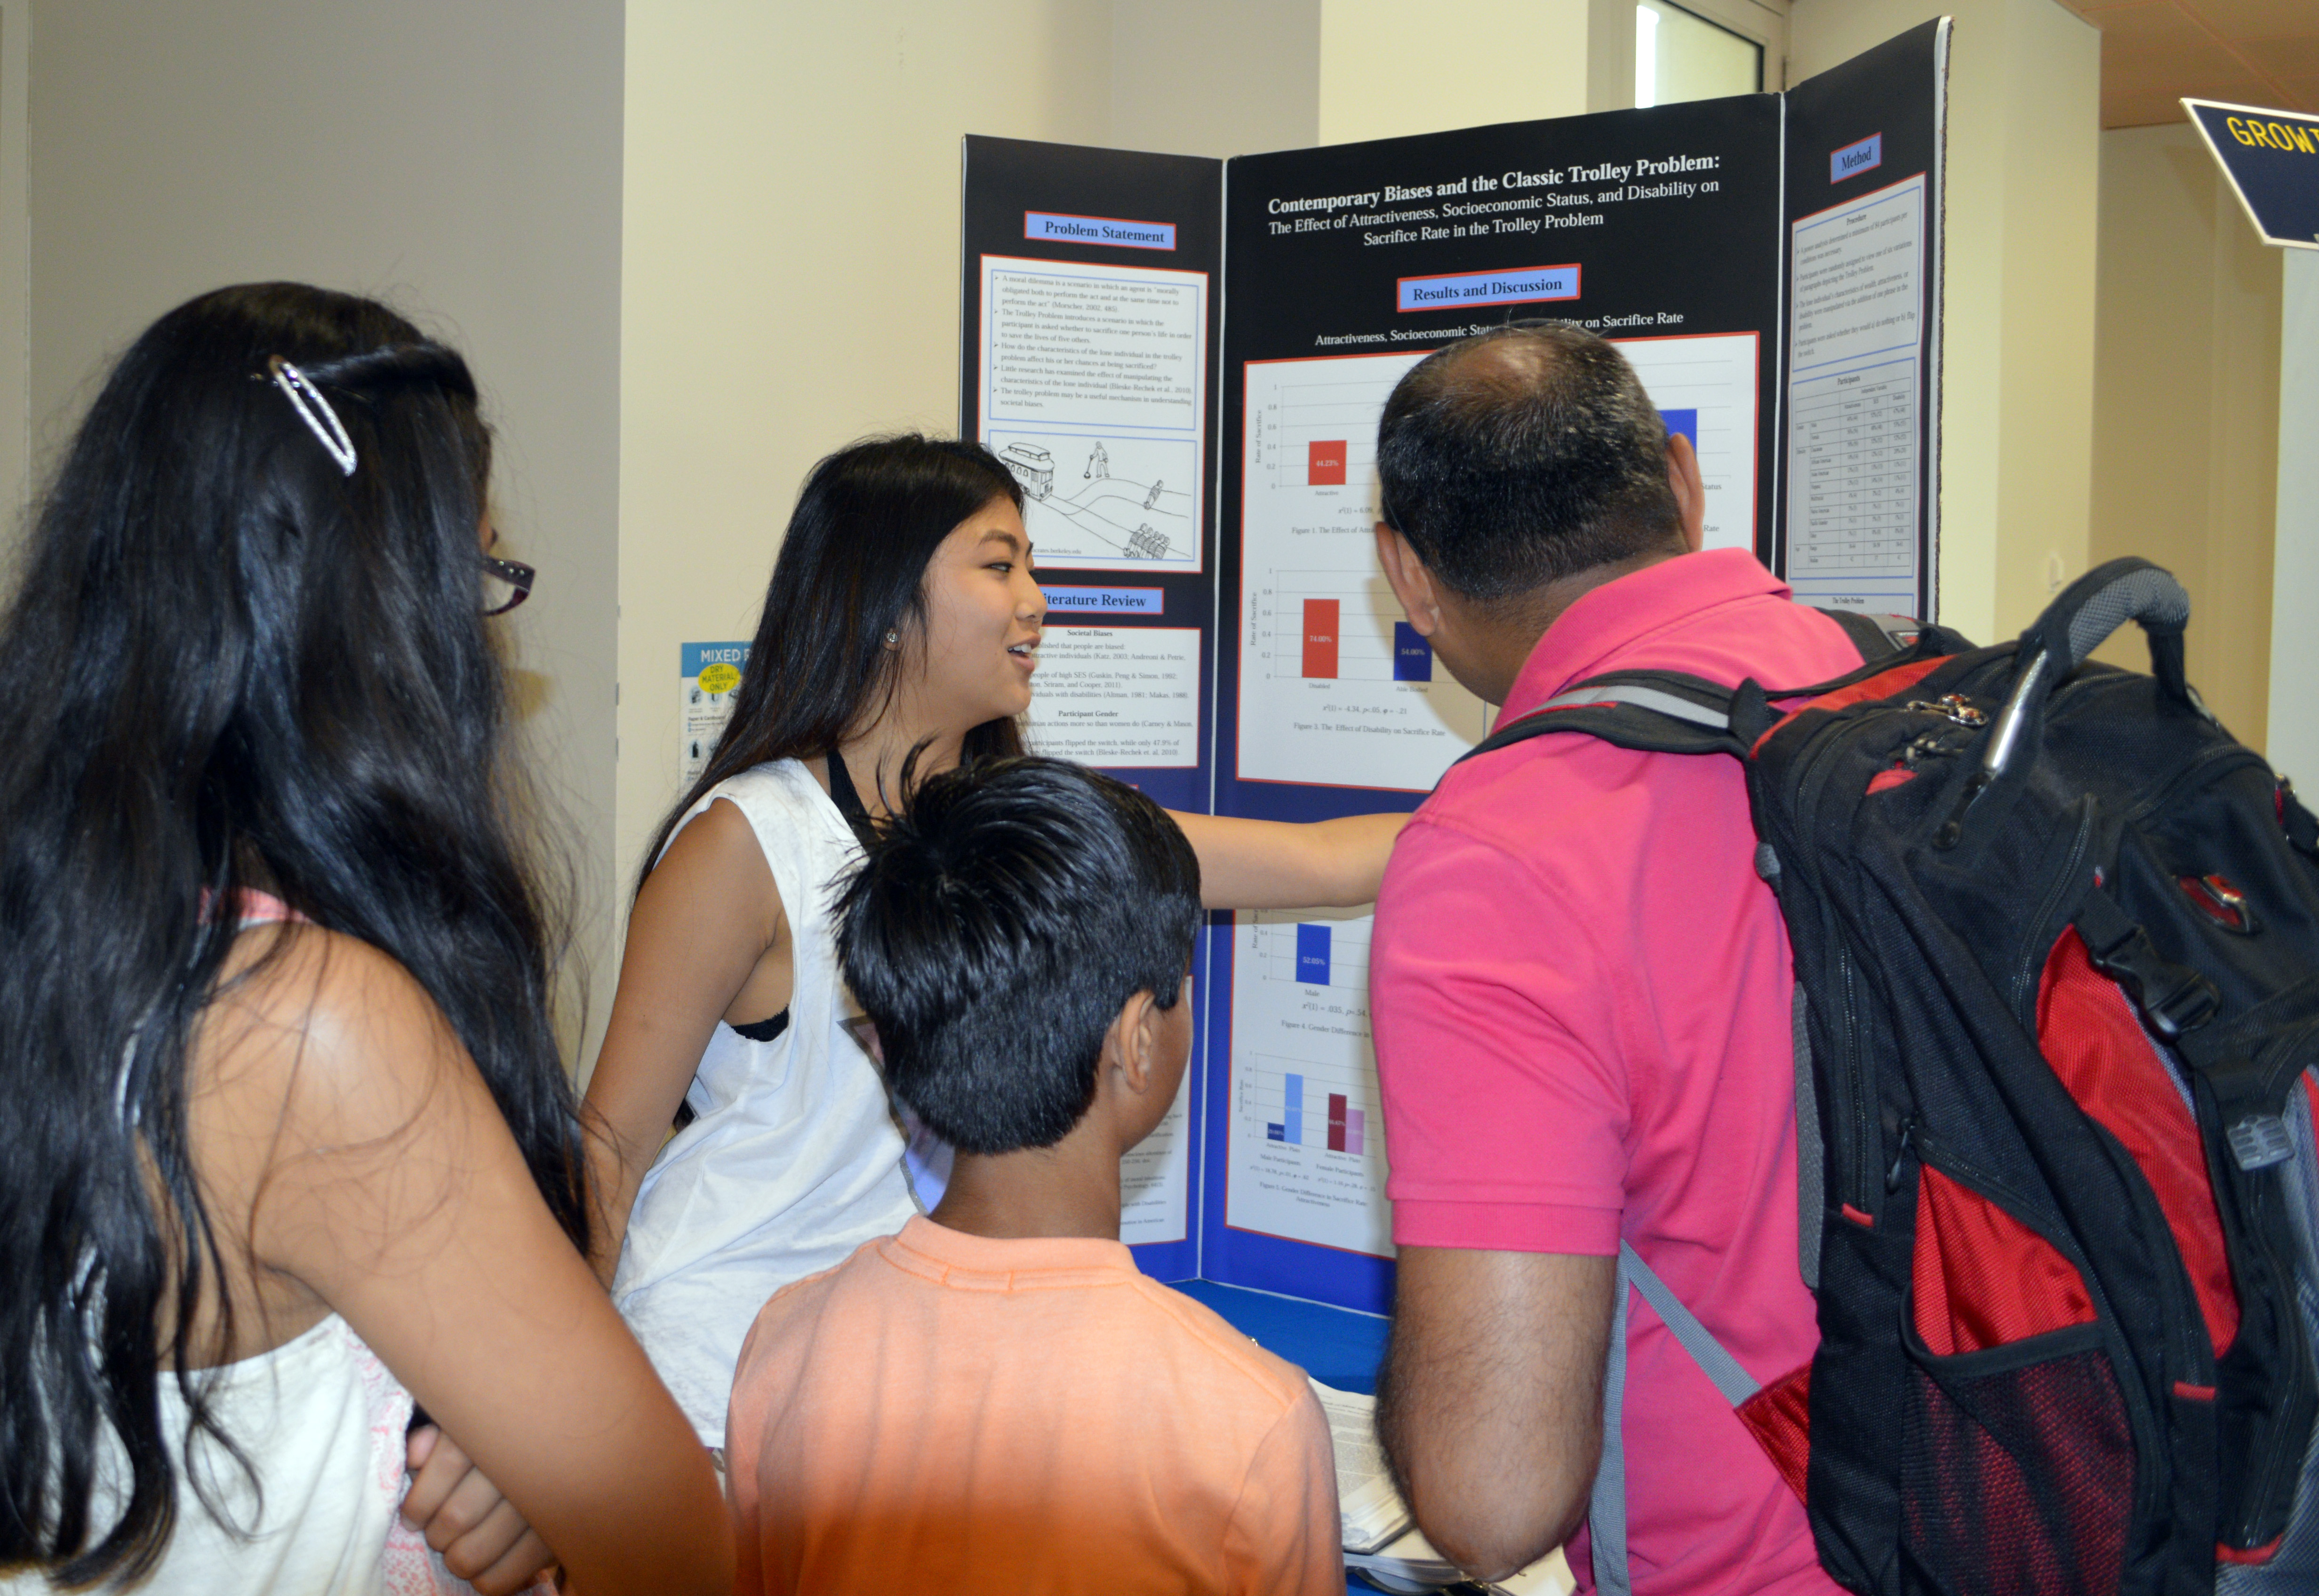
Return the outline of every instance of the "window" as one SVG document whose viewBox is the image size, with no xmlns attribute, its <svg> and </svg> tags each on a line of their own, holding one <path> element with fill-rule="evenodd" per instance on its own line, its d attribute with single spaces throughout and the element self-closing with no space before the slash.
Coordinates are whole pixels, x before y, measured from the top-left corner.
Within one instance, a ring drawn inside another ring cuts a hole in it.
<svg viewBox="0 0 2319 1596">
<path fill-rule="evenodd" d="M 1637 0 L 1635 21 L 1635 105 L 1640 107 L 1762 91 L 1764 50 L 1761 44 L 1663 0 Z"/>
</svg>

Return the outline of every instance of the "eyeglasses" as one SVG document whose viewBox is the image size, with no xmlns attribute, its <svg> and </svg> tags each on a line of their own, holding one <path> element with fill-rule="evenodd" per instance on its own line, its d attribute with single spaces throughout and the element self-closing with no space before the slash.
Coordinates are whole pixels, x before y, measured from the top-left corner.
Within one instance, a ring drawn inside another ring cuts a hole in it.
<svg viewBox="0 0 2319 1596">
<path fill-rule="evenodd" d="M 486 577 L 504 585 L 509 591 L 502 600 L 485 609 L 483 613 L 487 617 L 505 614 L 521 604 L 529 595 L 536 578 L 536 569 L 530 565 L 486 555 L 482 557 L 482 566 Z M 494 595 L 498 590 L 492 582 L 486 582 L 486 596 Z"/>
</svg>

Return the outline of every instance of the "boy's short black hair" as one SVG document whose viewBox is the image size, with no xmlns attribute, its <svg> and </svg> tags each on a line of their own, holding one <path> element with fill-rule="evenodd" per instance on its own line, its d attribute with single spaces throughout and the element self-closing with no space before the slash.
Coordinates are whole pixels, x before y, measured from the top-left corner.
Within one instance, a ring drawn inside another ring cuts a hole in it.
<svg viewBox="0 0 2319 1596">
<path fill-rule="evenodd" d="M 1197 861 L 1180 830 L 1153 801 L 1115 780 L 1065 761 L 1017 757 L 974 762 L 929 779 L 876 834 L 839 902 L 837 943 L 846 979 L 878 1031 L 889 1087 L 929 1127 L 964 1152 L 986 1155 L 1051 1145 L 1067 1134 L 1092 1104 L 1104 1035 L 1129 997 L 1148 990 L 1164 1010 L 1178 1001 L 1201 916 Z"/>
</svg>

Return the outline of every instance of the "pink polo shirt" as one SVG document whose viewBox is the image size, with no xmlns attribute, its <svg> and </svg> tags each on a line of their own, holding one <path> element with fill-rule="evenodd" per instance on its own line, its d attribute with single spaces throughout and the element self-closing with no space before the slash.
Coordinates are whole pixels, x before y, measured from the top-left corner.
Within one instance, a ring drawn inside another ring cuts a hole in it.
<svg viewBox="0 0 2319 1596">
<path fill-rule="evenodd" d="M 1798 1273 L 1790 947 L 1773 896 L 1754 873 L 1755 840 L 1740 765 L 1726 756 L 1644 755 L 1576 735 L 1542 736 L 1455 768 L 1419 811 L 1395 847 L 1376 908 L 1372 970 L 1373 1022 L 1385 1118 L 1395 1240 L 1402 1246 L 1611 1255 L 1627 1240 L 1755 1376 L 1766 1384 L 1809 1360 L 1818 1341 L 1813 1305 Z M 1637 1594 L 1836 1591 L 1818 1566 L 1804 1510 L 1728 1405 L 1638 1296 L 1630 1302 L 1624 1426 L 1631 1565 Z M 1727 550 L 1675 557 L 1589 591 L 1556 621 L 1529 658 L 1503 708 L 1514 718 L 1584 678 L 1615 669 L 1671 668 L 1730 685 L 1807 686 L 1856 668 L 1860 656 L 1836 623 L 1800 606 L 1749 553 Z M 1593 1584 L 1583 1531 L 1570 1558 L 1584 1589 Z"/>
</svg>

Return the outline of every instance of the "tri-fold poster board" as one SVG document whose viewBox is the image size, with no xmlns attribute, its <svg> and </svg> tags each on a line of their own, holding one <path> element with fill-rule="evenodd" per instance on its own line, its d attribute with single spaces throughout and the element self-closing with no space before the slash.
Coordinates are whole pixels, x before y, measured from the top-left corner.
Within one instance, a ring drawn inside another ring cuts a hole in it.
<svg viewBox="0 0 2319 1596">
<path fill-rule="evenodd" d="M 1445 343 L 1516 318 L 1565 318 L 1619 344 L 1668 425 L 1692 440 L 1706 483 L 1708 546 L 1752 548 L 1809 603 L 1932 617 L 1936 591 L 1943 118 L 1949 22 L 1928 23 L 1784 92 L 1216 160 L 969 137 L 964 157 L 961 431 L 989 445 L 1018 479 L 1049 613 L 1029 729 L 1034 748 L 1108 770 L 1177 809 L 1297 821 L 1416 807 L 1451 762 L 1486 734 L 1493 711 L 1448 676 L 1399 609 L 1376 562 L 1376 423 L 1396 380 Z M 1369 1031 L 1367 912 L 1216 915 L 1199 951 L 1200 1045 L 1176 1112 L 1131 1161 L 1123 1231 L 1148 1273 L 1264 1289 L 1376 1313 L 1389 1305 L 1393 1260 L 1381 1105 Z"/>
</svg>

